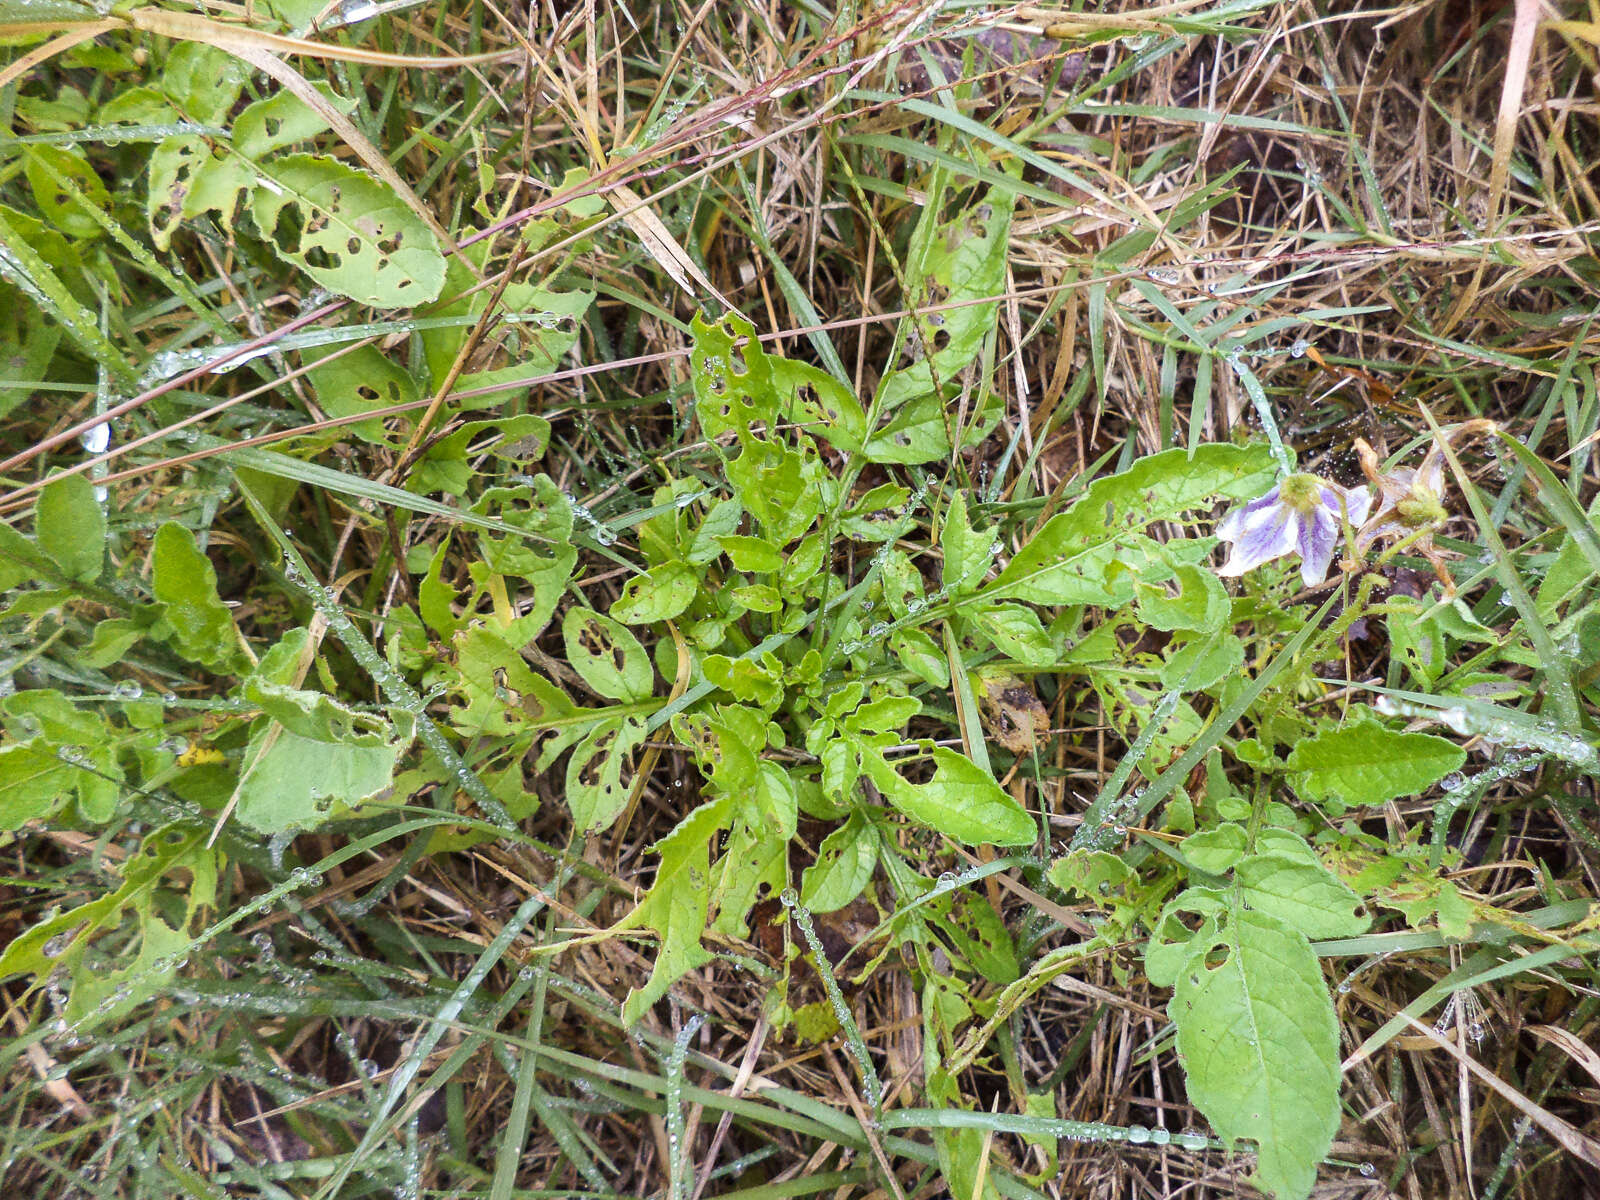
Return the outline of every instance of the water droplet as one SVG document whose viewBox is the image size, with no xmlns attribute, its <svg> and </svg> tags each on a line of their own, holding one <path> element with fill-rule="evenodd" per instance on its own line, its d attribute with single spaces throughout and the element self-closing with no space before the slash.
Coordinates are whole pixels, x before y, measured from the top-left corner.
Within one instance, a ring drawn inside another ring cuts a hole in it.
<svg viewBox="0 0 1600 1200">
<path fill-rule="evenodd" d="M 1134 1144 L 1146 1144 L 1150 1139 L 1150 1131 L 1141 1125 L 1134 1124 L 1127 1128 L 1127 1140 Z"/>
<path fill-rule="evenodd" d="M 780 895 L 780 901 L 786 909 L 793 909 L 799 906 L 800 903 L 798 893 L 792 888 L 785 888 Z"/>
<path fill-rule="evenodd" d="M 121 681 L 114 685 L 110 692 L 114 699 L 128 701 L 141 699 L 143 693 L 142 686 L 135 681 Z"/>
<path fill-rule="evenodd" d="M 1362 1176 L 1369 1178 L 1376 1176 L 1377 1172 L 1375 1165 L 1370 1162 L 1364 1162 L 1359 1166 L 1359 1171 Z"/>
<path fill-rule="evenodd" d="M 1290 356 L 1297 359 L 1304 357 L 1307 352 L 1310 348 L 1310 343 L 1303 339 L 1297 339 L 1289 346 L 1289 352 Z"/>
</svg>

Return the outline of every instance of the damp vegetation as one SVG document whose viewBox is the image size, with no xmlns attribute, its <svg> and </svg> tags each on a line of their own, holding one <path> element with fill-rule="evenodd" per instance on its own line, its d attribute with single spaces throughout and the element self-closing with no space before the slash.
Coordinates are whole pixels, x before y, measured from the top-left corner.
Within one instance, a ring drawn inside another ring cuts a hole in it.
<svg viewBox="0 0 1600 1200">
<path fill-rule="evenodd" d="M 1596 157 L 1600 19 L 1580 6 L 1212 1 L 993 8 L 946 0 L 861 5 L 267 0 L 241 7 L 44 1 L 0 20 L 0 993 L 0 1179 L 16 1198 L 870 1198 L 1567 1197 L 1600 1192 L 1600 528 Z"/>
</svg>

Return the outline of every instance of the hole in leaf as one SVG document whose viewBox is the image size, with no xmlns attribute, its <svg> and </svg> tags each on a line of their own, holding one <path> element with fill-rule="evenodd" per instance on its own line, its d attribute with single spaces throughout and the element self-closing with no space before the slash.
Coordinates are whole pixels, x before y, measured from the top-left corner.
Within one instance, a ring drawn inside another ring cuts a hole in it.
<svg viewBox="0 0 1600 1200">
<path fill-rule="evenodd" d="M 264 129 L 268 137 L 277 137 L 282 127 L 282 121 L 273 117 L 268 117 L 264 119 Z"/>
<path fill-rule="evenodd" d="M 273 241 L 283 253 L 293 255 L 299 252 L 302 235 L 302 226 L 298 209 L 292 204 L 279 210 L 272 235 Z"/>
<path fill-rule="evenodd" d="M 361 247 L 359 239 L 351 235 L 346 244 L 347 252 L 353 256 L 359 254 Z"/>
<path fill-rule="evenodd" d="M 305 251 L 304 259 L 308 266 L 316 269 L 337 270 L 341 266 L 342 257 L 337 254 L 329 252 L 320 246 L 312 246 Z"/>
</svg>

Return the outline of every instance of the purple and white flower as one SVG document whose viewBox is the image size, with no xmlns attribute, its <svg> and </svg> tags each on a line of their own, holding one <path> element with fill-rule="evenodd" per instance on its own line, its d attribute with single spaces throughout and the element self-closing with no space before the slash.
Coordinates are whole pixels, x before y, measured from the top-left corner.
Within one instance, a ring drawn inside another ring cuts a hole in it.
<svg viewBox="0 0 1600 1200">
<path fill-rule="evenodd" d="M 1217 537 L 1231 544 L 1228 559 L 1218 574 L 1235 577 L 1285 555 L 1298 554 L 1301 559 L 1301 575 L 1306 587 L 1318 584 L 1325 580 L 1342 527 L 1359 525 L 1365 520 L 1372 501 L 1367 487 L 1346 488 L 1306 473 L 1289 475 L 1268 493 L 1228 513 L 1216 529 Z"/>
</svg>

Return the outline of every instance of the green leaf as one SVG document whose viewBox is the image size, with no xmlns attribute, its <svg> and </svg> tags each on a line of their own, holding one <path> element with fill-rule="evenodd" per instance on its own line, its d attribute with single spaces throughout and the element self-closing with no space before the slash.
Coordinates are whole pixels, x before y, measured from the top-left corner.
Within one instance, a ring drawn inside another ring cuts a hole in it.
<svg viewBox="0 0 1600 1200">
<path fill-rule="evenodd" d="M 1171 520 L 1218 497 L 1240 499 L 1256 496 L 1270 487 L 1276 471 L 1268 447 L 1210 443 L 1194 450 L 1173 449 L 1141 459 L 1124 472 L 1097 480 L 1071 508 L 1047 521 L 983 593 L 1051 604 L 1120 602 L 1121 597 L 1108 584 L 1106 575 L 1119 541 L 1159 520 Z"/>
<path fill-rule="evenodd" d="M 532 589 L 533 603 L 517 621 L 517 634 L 530 641 L 551 619 L 577 562 L 577 553 L 571 544 L 573 521 L 571 503 L 549 477 L 540 473 L 528 484 L 487 489 L 471 509 L 475 513 L 494 517 L 529 536 L 502 536 L 479 530 L 480 562 L 472 565 L 473 578 L 482 585 L 484 572 L 522 578 Z"/>
<path fill-rule="evenodd" d="M 409 714 L 394 710 L 390 719 L 352 709 L 327 696 L 253 678 L 246 685 L 246 694 L 269 714 L 254 723 L 245 756 L 246 767 L 238 785 L 237 819 L 254 830 L 269 834 L 314 828 L 337 814 L 335 807 L 353 810 L 389 789 L 399 756 L 411 745 L 415 721 Z"/>
<path fill-rule="evenodd" d="M 936 770 L 928 783 L 911 784 L 879 755 L 867 755 L 863 764 L 874 783 L 894 807 L 921 824 L 966 844 L 1023 845 L 1033 842 L 1039 830 L 1022 805 L 1002 789 L 992 776 L 957 751 L 937 746 L 931 751 Z"/>
<path fill-rule="evenodd" d="M 698 591 L 698 579 L 691 569 L 682 563 L 670 562 L 654 567 L 642 574 L 629 579 L 609 611 L 612 617 L 626 624 L 641 625 L 674 618 L 687 609 Z"/>
<path fill-rule="evenodd" d="M 947 592 L 953 596 L 962 595 L 976 587 L 995 560 L 997 533 L 992 529 L 979 533 L 969 523 L 965 493 L 958 491 L 953 496 L 940 533 L 940 546 L 943 554 L 942 581 Z"/>
<path fill-rule="evenodd" d="M 1211 688 L 1238 671 L 1243 666 L 1245 651 L 1242 641 L 1231 633 L 1219 631 L 1213 634 L 1195 637 L 1186 642 L 1175 642 L 1161 668 L 1160 681 L 1163 687 L 1194 692 Z"/>
<path fill-rule="evenodd" d="M 582 321 L 596 296 L 592 291 L 551 291 L 519 281 L 506 285 L 495 311 L 503 318 L 474 358 L 477 363 L 485 350 L 497 343 L 508 365 L 465 372 L 455 380 L 456 403 L 469 411 L 496 408 L 524 392 L 526 380 L 552 371 L 577 343 Z M 426 363 L 435 386 L 442 385 L 470 334 L 470 325 L 481 317 L 490 300 L 490 290 L 479 288 L 469 262 L 482 271 L 488 263 L 488 241 L 462 250 L 468 261 L 451 255 L 441 295 L 447 298 L 426 310 L 428 316 L 463 318 L 467 324 L 423 330 L 420 334 Z M 524 385 L 494 389 L 500 383 Z M 463 396 L 464 392 L 483 392 L 479 395 Z"/>
<path fill-rule="evenodd" d="M 649 655 L 631 632 L 617 621 L 584 608 L 572 608 L 563 617 L 563 634 L 568 662 L 584 681 L 599 694 L 611 699 L 633 702 L 645 700 L 652 694 L 655 678 Z"/>
<path fill-rule="evenodd" d="M 1177 596 L 1172 595 L 1165 586 L 1158 584 L 1141 585 L 1136 593 L 1138 614 L 1145 623 L 1162 631 L 1188 630 L 1211 632 L 1220 629 L 1230 615 L 1231 601 L 1220 579 L 1212 568 L 1195 565 L 1179 565 L 1173 573 L 1180 590 Z"/>
<path fill-rule="evenodd" d="M 1304 798 L 1311 801 L 1335 800 L 1353 808 L 1418 794 L 1463 765 L 1466 752 L 1448 740 L 1430 734 L 1397 732 L 1367 718 L 1339 728 L 1327 728 L 1295 746 L 1287 758 L 1291 786 Z"/>
<path fill-rule="evenodd" d="M 110 209 L 110 197 L 105 185 L 83 154 L 75 148 L 40 145 L 24 146 L 26 176 L 40 213 L 50 225 L 71 237 L 79 239 L 97 239 L 104 231 L 102 224 L 84 210 L 86 203 L 105 215 Z M 82 195 L 81 199 L 62 185 L 62 180 L 70 181 Z"/>
<path fill-rule="evenodd" d="M 847 822 L 824 839 L 817 852 L 817 861 L 802 872 L 801 903 L 814 913 L 833 912 L 852 902 L 868 884 L 877 865 L 879 848 L 877 830 L 859 813 L 854 813 Z"/>
<path fill-rule="evenodd" d="M 554 758 L 593 728 L 602 719 L 602 710 L 577 707 L 559 687 L 533 672 L 505 634 L 475 622 L 455 634 L 460 691 L 468 703 L 452 712 L 451 724 L 466 737 L 512 737 L 532 731 L 536 733 L 536 770 L 545 770 Z"/>
<path fill-rule="evenodd" d="M 92 485 L 83 474 L 60 476 L 47 483 L 40 494 L 36 515 L 36 532 L 39 545 L 56 563 L 70 580 L 93 581 L 100 573 L 103 561 L 106 532 L 106 519 Z"/>
<path fill-rule="evenodd" d="M 1041 667 L 1053 664 L 1056 656 L 1049 637 L 1034 610 L 1019 605 L 999 604 L 983 608 L 974 614 L 976 625 L 1003 653 L 1028 666 Z"/>
<path fill-rule="evenodd" d="M 182 41 L 173 46 L 165 57 L 161 85 L 162 93 L 186 120 L 202 124 L 221 124 L 232 110 L 242 90 L 248 71 L 238 59 L 222 50 L 198 42 Z"/>
<path fill-rule="evenodd" d="M 615 932 L 644 927 L 654 929 L 661 939 L 649 981 L 629 994 L 622 1008 L 622 1021 L 631 1026 L 685 974 L 711 961 L 712 956 L 699 942 L 705 930 L 709 904 L 710 840 L 729 825 L 734 804 L 728 797 L 718 797 L 694 810 L 664 839 L 652 849 L 661 857 L 656 877 L 644 901 L 614 928 Z"/>
<path fill-rule="evenodd" d="M 576 830 L 580 835 L 602 831 L 610 827 L 625 809 L 633 779 L 634 753 L 647 735 L 646 723 L 632 715 L 606 720 L 592 731 L 571 753 L 566 774 L 566 801 L 573 815 Z"/>
<path fill-rule="evenodd" d="M 727 554 L 736 569 L 754 573 L 774 573 L 782 567 L 784 560 L 782 552 L 766 540 L 753 536 L 717 536 L 716 541 Z"/>
<path fill-rule="evenodd" d="M 238 656 L 238 638 L 231 615 L 218 596 L 215 570 L 207 556 L 199 549 L 193 534 L 177 522 L 167 522 L 157 531 L 153 552 L 153 595 L 167 606 L 166 617 L 173 629 L 175 645 L 181 655 L 219 673 L 230 673 Z"/>
<path fill-rule="evenodd" d="M 318 360 L 307 368 L 307 377 L 316 391 L 318 402 L 330 417 L 340 418 L 416 401 L 420 393 L 416 380 L 409 372 L 398 366 L 374 346 L 359 346 L 353 349 L 326 348 L 303 356 L 303 361 L 314 357 Z M 392 441 L 379 418 L 347 426 L 348 430 L 364 441 L 384 445 Z"/>
<path fill-rule="evenodd" d="M 1228 823 L 1186 838 L 1180 846 L 1182 856 L 1195 868 L 1209 874 L 1225 874 L 1244 856 L 1248 842 L 1247 832 L 1241 824 Z"/>
<path fill-rule="evenodd" d="M 36 739 L 0 745 L 0 831 L 12 832 L 32 820 L 48 818 L 60 809 L 72 795 L 74 769 L 61 760 L 50 745 Z"/>
<path fill-rule="evenodd" d="M 1269 914 L 1310 939 L 1354 936 L 1367 930 L 1371 919 L 1358 913 L 1363 904 L 1362 898 L 1324 866 L 1302 841 L 1302 852 L 1257 853 L 1242 860 L 1235 868 L 1235 877 L 1245 903 L 1252 909 Z"/>
<path fill-rule="evenodd" d="M 1317 957 L 1305 937 L 1268 914 L 1246 909 L 1236 900 L 1192 939 L 1168 1010 L 1176 1025 L 1178 1054 L 1186 1070 L 1189 1097 L 1228 1143 L 1243 1136 L 1257 1142 L 1259 1184 L 1279 1200 L 1305 1200 L 1315 1183 L 1318 1164 L 1330 1147 L 1340 1121 L 1338 1036 L 1334 1012 Z"/>
<path fill-rule="evenodd" d="M 62 335 L 61 329 L 42 314 L 36 306 L 22 302 L 21 296 L 9 286 L 0 285 L 0 418 L 7 416 L 11 411 L 34 395 L 36 383 L 46 378 Z M 0 591 L 10 587 L 0 579 Z"/>
<path fill-rule="evenodd" d="M 328 129 L 325 119 L 291 91 L 283 90 L 247 106 L 234 119 L 232 126 L 232 146 L 241 154 L 250 158 L 260 158 L 270 151 L 312 138 Z M 314 81 L 312 85 L 332 107 L 347 115 L 355 110 L 358 102 L 340 96 L 323 81 Z"/>
<path fill-rule="evenodd" d="M 935 227 L 939 206 L 927 205 L 913 238 L 914 249 L 907 266 L 908 282 L 906 306 L 914 314 L 906 319 L 919 358 L 908 366 L 887 371 L 878 386 L 875 402 L 879 412 L 892 412 L 917 399 L 933 400 L 943 409 L 942 391 L 956 384 L 961 373 L 972 364 L 995 328 L 1000 305 L 992 298 L 1004 293 L 1011 218 L 1016 196 L 1008 187 L 993 187 L 980 202 Z M 949 441 L 941 415 L 936 436 L 949 451 Z M 926 305 L 951 305 L 934 312 L 921 312 Z M 870 443 L 867 454 L 876 459 Z"/>
<path fill-rule="evenodd" d="M 950 686 L 950 678 L 947 659 L 929 635 L 919 629 L 902 628 L 889 635 L 888 645 L 898 661 L 916 676 L 934 688 L 942 690 Z"/>
<path fill-rule="evenodd" d="M 262 165 L 263 178 L 252 194 L 252 213 L 257 226 L 279 256 L 331 291 L 377 307 L 404 307 L 424 304 L 438 297 L 444 283 L 445 261 L 432 230 L 382 182 L 333 158 L 291 154 Z"/>
</svg>

